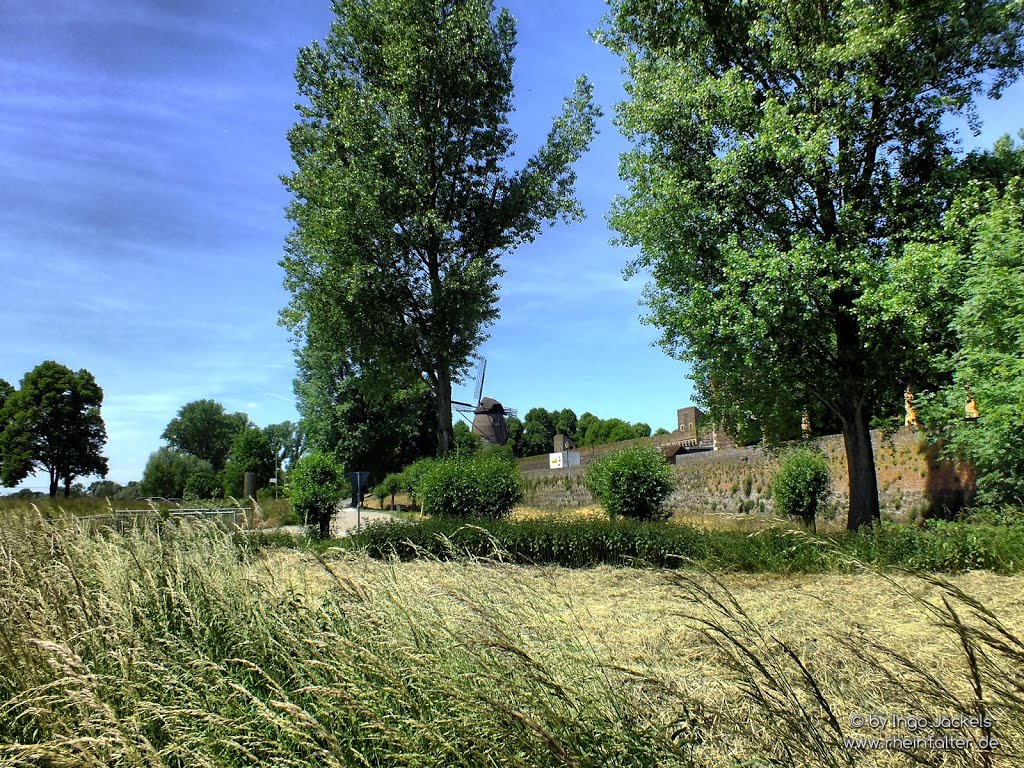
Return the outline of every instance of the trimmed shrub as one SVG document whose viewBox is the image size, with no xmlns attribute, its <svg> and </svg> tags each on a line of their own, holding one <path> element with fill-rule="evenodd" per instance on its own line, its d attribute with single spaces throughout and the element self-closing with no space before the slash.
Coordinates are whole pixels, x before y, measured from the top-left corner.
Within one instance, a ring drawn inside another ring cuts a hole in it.
<svg viewBox="0 0 1024 768">
<path fill-rule="evenodd" d="M 611 518 L 622 517 L 648 521 L 669 519 L 671 511 L 663 504 L 673 489 L 671 469 L 657 449 L 646 445 L 634 445 L 614 453 L 602 456 L 588 466 L 584 480 L 587 489 L 608 513 Z"/>
<path fill-rule="evenodd" d="M 496 456 L 477 455 L 469 457 L 451 457 L 436 461 L 423 474 L 418 484 L 418 493 L 423 513 L 431 516 L 464 518 L 471 517 L 504 518 L 510 514 L 514 506 L 522 500 L 523 494 L 521 475 L 515 464 Z"/>
<path fill-rule="evenodd" d="M 290 480 L 287 491 L 293 509 L 303 520 L 306 525 L 318 527 L 320 539 L 328 538 L 330 530 L 330 521 L 336 506 L 341 497 L 351 492 L 351 486 L 344 474 L 343 469 L 331 456 L 319 452 L 305 456 L 295 462 L 290 471 Z"/>
<path fill-rule="evenodd" d="M 184 486 L 183 499 L 188 501 L 213 499 L 219 497 L 221 492 L 221 483 L 216 474 L 211 471 L 201 470 L 189 477 Z"/>
<path fill-rule="evenodd" d="M 401 475 L 402 489 L 408 493 L 413 504 L 419 505 L 419 486 L 423 476 L 435 463 L 436 459 L 429 457 L 418 460 L 404 469 Z"/>
<path fill-rule="evenodd" d="M 799 518 L 810 528 L 814 529 L 817 514 L 831 491 L 831 479 L 828 461 L 820 452 L 807 448 L 798 448 L 787 452 L 781 458 L 778 469 L 772 481 L 772 489 L 776 513 Z"/>
</svg>

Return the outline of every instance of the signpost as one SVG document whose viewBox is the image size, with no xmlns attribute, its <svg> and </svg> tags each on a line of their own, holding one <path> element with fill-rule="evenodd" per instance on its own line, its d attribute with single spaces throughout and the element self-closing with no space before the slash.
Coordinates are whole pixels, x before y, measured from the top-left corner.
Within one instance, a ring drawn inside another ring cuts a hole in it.
<svg viewBox="0 0 1024 768">
<path fill-rule="evenodd" d="M 346 474 L 351 481 L 353 486 L 353 499 L 355 503 L 357 514 L 357 530 L 361 530 L 361 508 L 362 490 L 366 483 L 369 475 L 368 471 L 347 472 Z"/>
</svg>

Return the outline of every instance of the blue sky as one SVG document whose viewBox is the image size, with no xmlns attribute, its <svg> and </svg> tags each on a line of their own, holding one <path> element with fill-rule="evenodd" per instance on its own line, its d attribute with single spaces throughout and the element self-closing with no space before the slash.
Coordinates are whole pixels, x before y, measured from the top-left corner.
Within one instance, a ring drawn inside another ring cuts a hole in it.
<svg viewBox="0 0 1024 768">
<path fill-rule="evenodd" d="M 291 343 L 276 318 L 288 299 L 278 264 L 289 225 L 282 212 L 289 199 L 278 178 L 292 169 L 285 133 L 295 120 L 294 60 L 299 47 L 324 36 L 332 19 L 328 0 L 250 0 L 242 2 L 183 0 L 39 0 L 6 8 L 0 23 L 0 192 L 0 376 L 16 385 L 25 372 L 47 359 L 92 371 L 104 390 L 111 480 L 137 480 L 167 421 L 188 401 L 210 397 L 264 425 L 297 417 L 292 390 L 294 371 Z M 617 175 L 617 159 L 625 144 L 612 124 L 613 105 L 623 96 L 619 61 L 589 39 L 604 9 L 601 2 L 518 0 L 506 3 L 519 23 L 513 129 L 519 134 L 519 162 L 540 144 L 577 74 L 590 75 L 605 116 L 592 150 L 578 165 L 578 192 L 589 216 L 583 224 L 556 227 L 505 260 L 500 317 L 481 353 L 488 358 L 487 393 L 523 413 L 532 406 L 567 407 L 673 429 L 676 410 L 693 400 L 686 368 L 652 345 L 658 332 L 640 323 L 642 278 L 627 282 L 620 276 L 630 253 L 611 246 L 605 218 L 612 197 L 625 190 Z M 1000 102 L 982 105 L 983 132 L 977 139 L 965 132 L 965 147 L 984 146 L 1022 126 L 1024 88 L 1018 83 Z M 455 391 L 456 399 L 472 399 L 472 381 Z"/>
</svg>

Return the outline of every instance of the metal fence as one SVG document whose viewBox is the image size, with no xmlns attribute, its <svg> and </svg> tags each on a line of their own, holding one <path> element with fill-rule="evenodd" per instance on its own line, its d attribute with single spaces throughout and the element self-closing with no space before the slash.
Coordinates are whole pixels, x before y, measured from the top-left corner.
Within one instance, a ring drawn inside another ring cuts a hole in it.
<svg viewBox="0 0 1024 768">
<path fill-rule="evenodd" d="M 154 510 L 156 509 L 116 510 L 96 515 L 76 516 L 76 522 L 91 530 L 105 527 L 121 532 L 142 524 L 150 524 L 161 519 L 176 519 L 189 518 L 207 520 L 230 529 L 235 529 L 248 522 L 248 516 L 252 511 L 245 507 L 234 507 L 230 508 Z"/>
</svg>

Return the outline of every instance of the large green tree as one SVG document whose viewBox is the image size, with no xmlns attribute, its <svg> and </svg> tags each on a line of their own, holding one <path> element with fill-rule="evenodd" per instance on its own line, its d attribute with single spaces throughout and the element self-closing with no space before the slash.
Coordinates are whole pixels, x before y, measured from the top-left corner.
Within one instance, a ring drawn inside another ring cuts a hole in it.
<svg viewBox="0 0 1024 768">
<path fill-rule="evenodd" d="M 186 485 L 190 478 L 196 474 L 213 472 L 210 462 L 172 447 L 164 446 L 151 454 L 144 469 L 142 480 L 137 491 L 145 496 L 158 496 L 170 499 L 183 498 Z"/>
<path fill-rule="evenodd" d="M 108 435 L 99 409 L 103 404 L 103 393 L 92 374 L 84 368 L 77 372 L 48 359 L 26 373 L 19 388 L 12 392 L 9 384 L 0 395 L 4 400 L 0 415 L 0 478 L 6 486 L 15 486 L 35 471 L 46 470 L 50 477 L 50 496 L 55 496 L 62 483 L 65 496 L 70 496 L 73 481 L 78 477 L 107 474 L 107 459 L 101 454 Z"/>
<path fill-rule="evenodd" d="M 267 487 L 270 479 L 275 476 L 275 450 L 265 430 L 252 427 L 247 427 L 238 434 L 233 442 L 229 457 L 223 472 L 223 488 L 226 495 L 241 497 L 244 491 L 244 477 L 247 472 L 255 472 L 257 489 Z"/>
<path fill-rule="evenodd" d="M 967 248 L 948 247 L 939 250 L 941 266 L 959 266 L 956 272 L 967 277 L 962 282 L 963 301 L 949 326 L 956 338 L 947 359 L 952 373 L 950 385 L 926 399 L 920 411 L 932 436 L 939 439 L 949 457 L 970 462 L 975 472 L 979 499 L 991 505 L 1020 504 L 1024 501 L 1024 177 L 1016 176 L 1001 190 L 990 183 L 980 199 L 970 194 L 971 209 L 983 209 L 965 228 L 968 233 Z M 979 416 L 976 420 L 965 419 L 965 401 L 968 391 L 978 404 Z"/>
<path fill-rule="evenodd" d="M 518 171 L 506 170 L 515 138 L 507 123 L 512 107 L 515 22 L 507 10 L 495 11 L 492 0 L 334 0 L 335 18 L 327 38 L 301 49 L 297 65 L 300 120 L 288 134 L 296 171 L 283 180 L 295 199 L 286 212 L 293 225 L 282 264 L 292 301 L 281 317 L 302 346 L 313 337 L 342 349 L 355 369 L 389 370 L 405 381 L 412 375 L 422 378 L 435 400 L 436 452 L 447 453 L 452 443 L 451 389 L 497 316 L 499 257 L 534 239 L 544 224 L 583 216 L 575 197 L 572 166 L 589 144 L 599 111 L 592 105 L 590 85 L 581 78 L 543 145 Z"/>
<path fill-rule="evenodd" d="M 369 471 L 373 483 L 432 452 L 435 444 L 434 401 L 429 389 L 418 377 L 408 376 L 404 379 L 386 371 L 359 368 L 353 365 L 345 354 L 330 343 L 313 343 L 300 350 L 297 358 L 299 374 L 295 387 L 302 426 L 308 444 L 314 451 L 331 454 L 343 465 L 355 471 Z"/>
<path fill-rule="evenodd" d="M 612 0 L 603 40 L 626 60 L 629 99 L 619 107 L 619 124 L 634 146 L 620 164 L 631 191 L 616 203 L 612 219 L 624 242 L 640 249 L 627 274 L 649 270 L 653 282 L 645 296 L 665 350 L 690 363 L 698 391 L 714 416 L 755 417 L 766 431 L 785 428 L 814 402 L 841 422 L 848 462 L 851 529 L 877 520 L 879 507 L 869 423 L 880 402 L 894 399 L 918 362 L 905 321 L 879 304 L 889 265 L 909 238 L 935 227 L 949 198 L 944 170 L 950 165 L 954 138 L 944 119 L 960 112 L 973 119 L 972 102 L 985 89 L 994 97 L 1021 73 L 1022 4 L 1009 0 L 898 0 L 887 2 L 863 0 L 704 0 L 700 1 Z"/>
<path fill-rule="evenodd" d="M 162 436 L 171 447 L 193 455 L 209 463 L 215 472 L 224 468 L 233 443 L 238 434 L 251 425 L 248 416 L 243 413 L 227 413 L 223 405 L 213 400 L 205 399 L 190 402 L 183 406 L 168 424 Z"/>
</svg>

